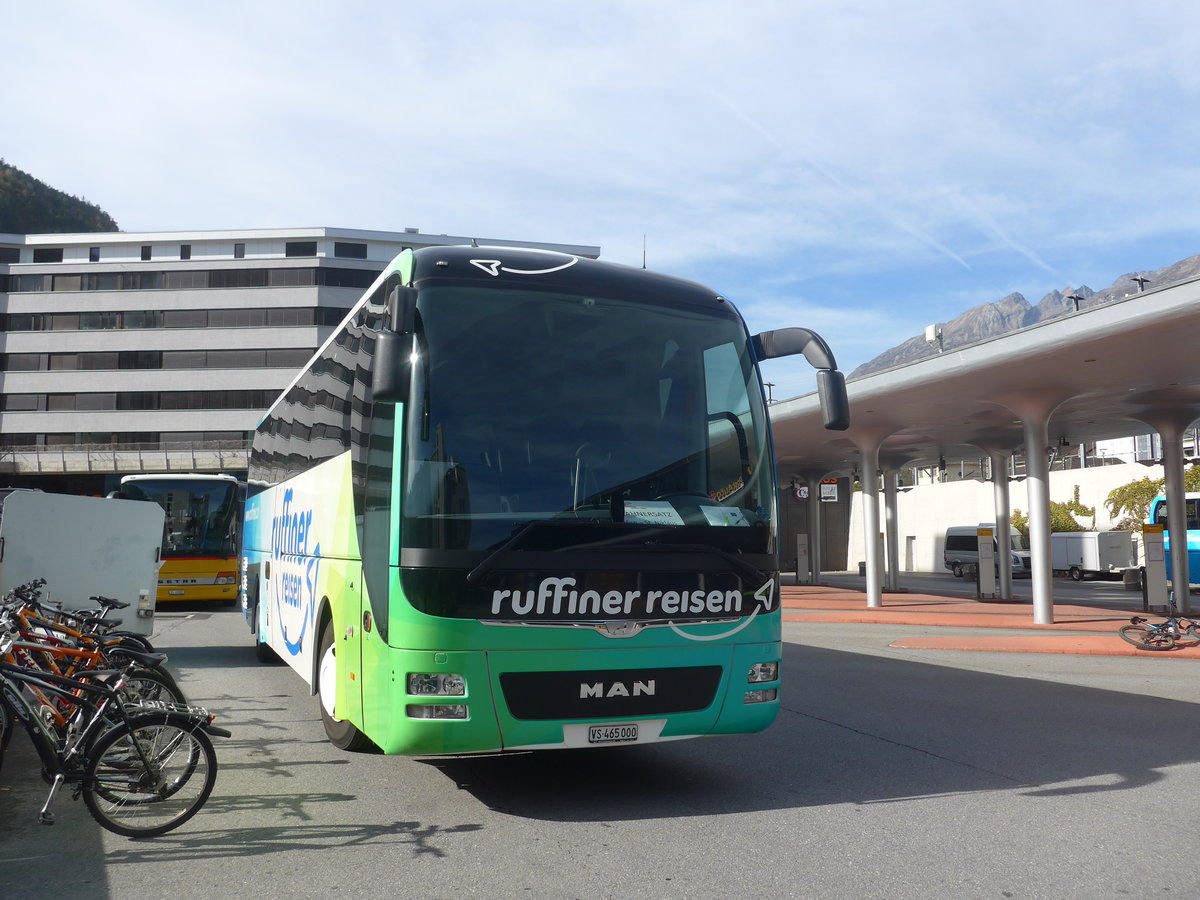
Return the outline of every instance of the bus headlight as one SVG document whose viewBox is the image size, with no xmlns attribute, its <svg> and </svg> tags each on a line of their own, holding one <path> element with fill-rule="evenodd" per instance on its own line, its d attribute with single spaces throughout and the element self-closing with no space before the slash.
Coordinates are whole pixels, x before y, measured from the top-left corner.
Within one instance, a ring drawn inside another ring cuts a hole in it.
<svg viewBox="0 0 1200 900">
<path fill-rule="evenodd" d="M 218 573 L 214 583 L 217 585 L 231 585 L 236 583 L 236 573 L 231 571 L 224 571 Z"/>
<path fill-rule="evenodd" d="M 409 673 L 407 677 L 407 694 L 421 696 L 464 696 L 466 692 L 465 680 L 462 675 L 456 674 L 430 673 Z"/>
<path fill-rule="evenodd" d="M 760 662 L 751 666 L 749 670 L 747 679 L 748 683 L 757 683 L 774 681 L 778 679 L 778 674 L 779 662 Z"/>
<path fill-rule="evenodd" d="M 464 720 L 468 719 L 468 707 L 464 705 L 425 705 L 409 704 L 406 708 L 407 717 L 417 719 L 450 719 Z"/>
</svg>

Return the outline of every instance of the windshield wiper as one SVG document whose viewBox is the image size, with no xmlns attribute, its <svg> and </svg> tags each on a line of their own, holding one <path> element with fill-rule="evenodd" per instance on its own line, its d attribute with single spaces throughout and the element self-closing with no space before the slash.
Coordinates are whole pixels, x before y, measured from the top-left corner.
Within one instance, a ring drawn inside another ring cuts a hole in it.
<svg viewBox="0 0 1200 900">
<path fill-rule="evenodd" d="M 698 543 L 661 543 L 656 540 L 646 540 L 636 545 L 621 544 L 621 537 L 610 541 L 603 541 L 588 545 L 578 545 L 572 549 L 581 549 L 585 547 L 598 547 L 615 552 L 699 552 L 715 554 L 745 575 L 750 575 L 756 585 L 768 580 L 769 574 L 745 560 L 740 554 L 735 554 L 710 544 Z"/>
<path fill-rule="evenodd" d="M 710 553 L 718 556 L 744 575 L 753 579 L 755 584 L 761 584 L 769 578 L 769 574 L 750 563 L 741 556 L 710 544 L 661 542 L 653 538 L 647 539 L 648 534 L 670 532 L 669 528 L 640 529 L 632 533 L 583 544 L 576 544 L 564 549 L 576 550 L 593 549 L 616 552 L 673 552 Z M 484 558 L 466 577 L 467 583 L 472 583 L 492 568 L 498 559 L 522 542 L 526 536 L 538 526 L 589 528 L 597 527 L 595 523 L 558 519 L 536 519 L 525 523 Z M 633 545 L 627 542 L 641 537 L 640 543 Z"/>
<path fill-rule="evenodd" d="M 499 558 L 522 542 L 524 538 L 538 526 L 569 527 L 581 527 L 592 528 L 596 527 L 596 522 L 554 518 L 550 519 L 536 519 L 526 522 L 501 543 L 467 574 L 466 579 L 467 583 L 472 583 L 492 568 Z"/>
</svg>

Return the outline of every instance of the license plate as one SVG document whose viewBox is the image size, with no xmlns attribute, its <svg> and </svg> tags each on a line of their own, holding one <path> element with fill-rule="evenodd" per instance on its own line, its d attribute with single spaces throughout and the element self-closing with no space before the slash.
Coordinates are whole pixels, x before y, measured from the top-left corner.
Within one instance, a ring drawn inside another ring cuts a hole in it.
<svg viewBox="0 0 1200 900">
<path fill-rule="evenodd" d="M 589 727 L 588 736 L 588 743 L 595 744 L 633 742 L 638 741 L 639 727 L 637 723 L 623 724 L 595 725 Z"/>
</svg>

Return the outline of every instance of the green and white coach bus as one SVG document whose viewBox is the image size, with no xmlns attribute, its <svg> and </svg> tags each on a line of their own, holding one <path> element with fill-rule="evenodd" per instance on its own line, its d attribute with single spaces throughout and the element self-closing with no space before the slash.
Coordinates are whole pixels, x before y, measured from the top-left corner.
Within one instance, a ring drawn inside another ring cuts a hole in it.
<svg viewBox="0 0 1200 900">
<path fill-rule="evenodd" d="M 635 269 L 547 251 L 465 246 L 405 251 L 393 261 L 265 416 L 253 437 L 241 564 L 241 602 L 263 659 L 279 655 L 317 694 L 328 737 L 338 747 L 420 755 L 652 742 L 765 729 L 777 715 L 781 650 L 775 471 L 758 360 L 802 352 L 816 369 L 827 428 L 848 426 L 845 382 L 823 340 L 803 328 L 751 335 L 731 302 L 698 284 Z"/>
</svg>

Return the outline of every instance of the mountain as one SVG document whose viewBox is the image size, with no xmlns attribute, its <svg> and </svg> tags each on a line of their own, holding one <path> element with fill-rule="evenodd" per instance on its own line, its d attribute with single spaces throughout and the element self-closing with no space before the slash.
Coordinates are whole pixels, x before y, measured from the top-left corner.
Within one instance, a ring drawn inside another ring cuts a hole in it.
<svg viewBox="0 0 1200 900">
<path fill-rule="evenodd" d="M 1200 276 L 1200 254 L 1158 270 L 1126 274 L 1117 278 L 1109 288 L 1096 292 L 1085 285 L 1052 291 L 1033 306 L 1019 293 L 1013 293 L 999 300 L 978 305 L 952 320 L 941 325 L 943 350 L 948 350 L 962 347 L 996 337 L 1058 317 L 1079 308 L 1084 309 L 1121 299 L 1142 289 L 1136 279 L 1145 279 L 1145 284 L 1157 287 Z M 848 377 L 852 379 L 937 355 L 938 351 L 922 334 L 911 338 L 856 368 Z"/>
<path fill-rule="evenodd" d="M 0 233 L 15 234 L 32 234 L 110 232 L 119 230 L 116 222 L 98 206 L 60 191 L 0 159 Z"/>
</svg>

